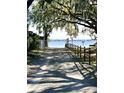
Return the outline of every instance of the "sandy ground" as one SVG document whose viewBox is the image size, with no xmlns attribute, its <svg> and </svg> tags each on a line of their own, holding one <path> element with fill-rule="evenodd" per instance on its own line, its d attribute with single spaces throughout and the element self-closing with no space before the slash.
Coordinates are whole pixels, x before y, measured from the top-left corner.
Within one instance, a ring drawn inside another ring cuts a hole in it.
<svg viewBox="0 0 124 93">
<path fill-rule="evenodd" d="M 27 80 L 27 92 L 30 93 L 97 93 L 96 90 L 96 81 L 95 81 L 91 78 L 86 78 L 81 75 L 76 66 L 74 63 L 74 59 L 73 59 L 69 56 L 67 52 L 70 52 L 66 49 L 46 49 L 41 55 L 41 57 L 35 60 L 34 61 L 32 65 L 28 65 L 28 70 L 27 70 L 28 75 Z"/>
</svg>

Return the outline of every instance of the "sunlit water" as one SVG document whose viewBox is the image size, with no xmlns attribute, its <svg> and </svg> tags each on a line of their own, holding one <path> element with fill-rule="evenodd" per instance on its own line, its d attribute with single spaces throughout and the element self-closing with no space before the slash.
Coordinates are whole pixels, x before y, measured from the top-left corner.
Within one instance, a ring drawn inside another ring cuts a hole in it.
<svg viewBox="0 0 124 93">
<path fill-rule="evenodd" d="M 48 47 L 53 48 L 64 48 L 65 46 L 66 40 L 49 40 L 48 43 Z M 89 47 L 89 45 L 92 45 L 97 42 L 94 40 L 73 40 L 73 42 L 71 41 L 68 42 L 71 43 L 72 43 L 76 45 L 80 46 L 84 47 L 82 46 Z"/>
</svg>

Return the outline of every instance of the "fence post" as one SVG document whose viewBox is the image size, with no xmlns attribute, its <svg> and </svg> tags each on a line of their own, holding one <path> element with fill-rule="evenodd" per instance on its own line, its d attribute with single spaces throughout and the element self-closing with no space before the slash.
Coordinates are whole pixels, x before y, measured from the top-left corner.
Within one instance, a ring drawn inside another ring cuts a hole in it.
<svg viewBox="0 0 124 93">
<path fill-rule="evenodd" d="M 96 67 L 97 65 L 97 47 L 96 49 Z"/>
<path fill-rule="evenodd" d="M 84 63 L 85 61 L 85 46 L 84 48 Z"/>
<path fill-rule="evenodd" d="M 76 45 L 76 57 L 78 54 L 77 49 L 78 49 Z"/>
<path fill-rule="evenodd" d="M 90 56 L 90 46 L 89 49 L 89 65 L 91 65 Z"/>
<path fill-rule="evenodd" d="M 75 56 L 77 52 L 76 51 L 77 51 L 76 48 L 76 44 L 75 46 Z"/>
<path fill-rule="evenodd" d="M 82 55 L 81 50 L 81 45 L 80 48 L 80 59 L 81 57 L 81 53 Z"/>
<path fill-rule="evenodd" d="M 78 45 L 78 56 L 80 56 L 80 47 Z"/>
<path fill-rule="evenodd" d="M 77 45 L 77 56 L 79 56 L 79 47 Z"/>
</svg>

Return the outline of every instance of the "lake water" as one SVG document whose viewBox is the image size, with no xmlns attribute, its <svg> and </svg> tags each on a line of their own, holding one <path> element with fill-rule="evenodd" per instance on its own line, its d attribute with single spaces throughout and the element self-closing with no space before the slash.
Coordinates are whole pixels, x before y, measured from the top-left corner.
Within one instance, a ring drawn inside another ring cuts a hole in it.
<svg viewBox="0 0 124 93">
<path fill-rule="evenodd" d="M 48 43 L 48 47 L 53 48 L 64 48 L 65 46 L 66 40 L 49 40 Z M 94 40 L 73 40 L 73 44 L 80 46 L 90 47 L 88 46 L 91 45 L 97 42 Z M 72 41 L 69 41 L 69 43 L 72 43 Z"/>
</svg>

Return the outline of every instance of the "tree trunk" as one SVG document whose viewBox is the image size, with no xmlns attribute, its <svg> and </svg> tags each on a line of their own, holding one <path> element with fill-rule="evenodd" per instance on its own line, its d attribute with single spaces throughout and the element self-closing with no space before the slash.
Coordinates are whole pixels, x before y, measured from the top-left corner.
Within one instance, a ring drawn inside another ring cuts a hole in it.
<svg viewBox="0 0 124 93">
<path fill-rule="evenodd" d="M 50 25 L 44 25 L 43 29 L 44 33 L 43 31 L 44 35 L 44 43 L 45 45 L 43 46 L 48 47 L 48 41 L 47 40 L 49 35 L 51 31 L 52 30 Z"/>
<path fill-rule="evenodd" d="M 48 38 L 47 32 L 48 31 L 44 30 L 44 46 L 47 47 L 48 47 L 47 37 Z"/>
<path fill-rule="evenodd" d="M 45 47 L 49 47 L 48 46 L 47 36 L 45 34 L 44 39 L 44 41 Z"/>
</svg>

